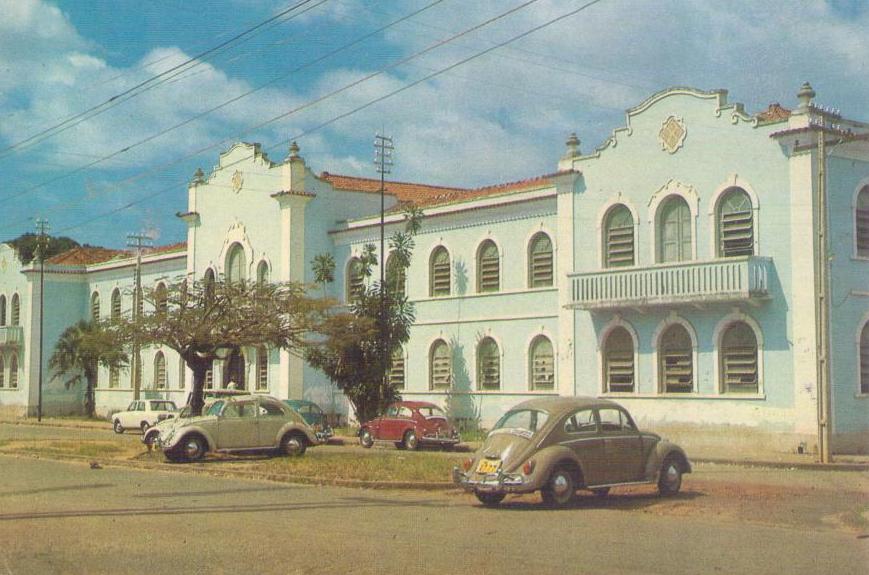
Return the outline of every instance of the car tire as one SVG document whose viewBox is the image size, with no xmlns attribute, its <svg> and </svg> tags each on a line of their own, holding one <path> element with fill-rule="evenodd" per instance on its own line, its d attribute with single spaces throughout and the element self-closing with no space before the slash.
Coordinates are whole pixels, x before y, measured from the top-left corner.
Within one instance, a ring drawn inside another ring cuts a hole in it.
<svg viewBox="0 0 869 575">
<path fill-rule="evenodd" d="M 602 487 L 600 488 L 596 488 L 591 490 L 594 495 L 601 498 L 605 498 L 609 493 L 610 491 L 610 487 Z"/>
<path fill-rule="evenodd" d="M 563 507 L 569 504 L 573 499 L 575 495 L 576 487 L 575 481 L 572 473 L 564 467 L 558 467 L 554 469 L 546 483 L 541 490 L 541 494 L 544 504 L 550 507 Z"/>
<path fill-rule="evenodd" d="M 677 494 L 681 488 L 682 476 L 682 471 L 681 466 L 677 458 L 671 456 L 666 458 L 661 468 L 658 484 L 658 488 L 660 496 L 672 496 Z"/>
<path fill-rule="evenodd" d="M 402 450 L 405 448 L 404 443 L 403 441 L 397 441 L 399 442 L 394 442 L 395 447 L 400 450 Z"/>
<path fill-rule="evenodd" d="M 298 433 L 288 433 L 281 439 L 281 452 L 290 457 L 298 457 L 303 456 L 307 448 L 307 441 L 305 437 Z"/>
<path fill-rule="evenodd" d="M 485 492 L 475 491 L 474 494 L 479 501 L 486 507 L 497 507 L 504 499 L 506 494 L 502 493 L 489 493 Z"/>
<path fill-rule="evenodd" d="M 420 444 L 418 438 L 414 430 L 409 430 L 404 433 L 403 442 L 406 449 L 413 450 L 419 450 Z"/>
<path fill-rule="evenodd" d="M 150 433 L 146 432 L 143 439 L 143 443 L 148 446 L 151 447 L 154 445 L 156 440 L 159 435 L 159 430 L 155 430 Z"/>
<path fill-rule="evenodd" d="M 363 448 L 371 448 L 374 443 L 374 438 L 371 432 L 368 428 L 363 428 L 360 433 L 360 443 Z"/>
<path fill-rule="evenodd" d="M 448 452 L 453 451 L 454 445 L 449 443 L 445 443 L 441 445 L 441 449 L 444 451 Z"/>
<path fill-rule="evenodd" d="M 121 424 L 120 420 L 116 419 L 113 424 L 113 431 L 118 434 L 122 434 L 124 432 L 124 428 Z"/>
<path fill-rule="evenodd" d="M 180 441 L 176 447 L 178 453 L 181 457 L 181 461 L 197 461 L 203 458 L 207 450 L 207 445 L 204 439 L 199 434 L 191 434 Z"/>
<path fill-rule="evenodd" d="M 150 429 L 151 425 L 146 421 L 142 421 L 140 425 L 140 428 L 143 434 L 147 433 L 148 429 Z"/>
</svg>

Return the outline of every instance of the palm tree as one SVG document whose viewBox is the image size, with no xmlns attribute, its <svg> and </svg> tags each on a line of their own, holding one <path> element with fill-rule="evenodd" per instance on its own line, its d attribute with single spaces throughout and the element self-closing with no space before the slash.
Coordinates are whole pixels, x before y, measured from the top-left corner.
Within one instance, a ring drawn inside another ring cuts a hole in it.
<svg viewBox="0 0 869 575">
<path fill-rule="evenodd" d="M 119 368 L 127 363 L 128 357 L 113 337 L 93 321 L 82 320 L 68 328 L 62 333 L 49 360 L 48 368 L 54 372 L 53 379 L 68 375 L 72 376 L 64 382 L 67 389 L 85 381 L 85 410 L 88 417 L 93 417 L 95 410 L 94 388 L 97 382 L 98 367 Z"/>
</svg>

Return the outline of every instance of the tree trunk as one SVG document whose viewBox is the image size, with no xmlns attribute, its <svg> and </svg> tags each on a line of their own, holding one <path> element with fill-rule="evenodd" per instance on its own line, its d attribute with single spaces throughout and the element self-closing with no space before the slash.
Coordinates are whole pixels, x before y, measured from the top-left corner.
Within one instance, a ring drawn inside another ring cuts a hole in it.
<svg viewBox="0 0 869 575">
<path fill-rule="evenodd" d="M 96 374 L 88 372 L 85 376 L 86 387 L 85 392 L 85 402 L 84 407 L 88 418 L 95 418 L 95 386 Z"/>
<path fill-rule="evenodd" d="M 192 416 L 198 416 L 202 414 L 202 410 L 204 406 L 204 401 L 203 392 L 207 367 L 211 360 L 207 362 L 201 361 L 193 361 L 186 359 L 186 363 L 193 373 L 193 389 L 191 393 L 190 406 Z"/>
</svg>

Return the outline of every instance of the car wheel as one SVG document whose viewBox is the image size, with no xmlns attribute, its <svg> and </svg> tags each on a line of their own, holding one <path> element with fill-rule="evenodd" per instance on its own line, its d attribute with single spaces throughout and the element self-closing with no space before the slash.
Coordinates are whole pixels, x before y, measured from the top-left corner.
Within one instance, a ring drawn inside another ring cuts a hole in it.
<svg viewBox="0 0 869 575">
<path fill-rule="evenodd" d="M 142 442 L 149 447 L 154 445 L 156 440 L 159 435 L 159 430 L 155 430 L 150 433 L 146 433 Z"/>
<path fill-rule="evenodd" d="M 369 448 L 373 446 L 374 442 L 374 438 L 369 429 L 366 428 L 361 431 L 360 436 L 360 444 L 365 448 Z"/>
<path fill-rule="evenodd" d="M 403 440 L 398 442 L 394 442 L 395 447 L 400 450 L 403 450 L 405 447 Z"/>
<path fill-rule="evenodd" d="M 449 443 L 445 443 L 441 445 L 441 449 L 448 452 L 453 451 L 454 445 Z"/>
<path fill-rule="evenodd" d="M 305 453 L 307 446 L 307 442 L 304 437 L 297 433 L 289 433 L 282 438 L 281 445 L 281 451 L 288 456 L 294 457 L 301 456 Z"/>
<path fill-rule="evenodd" d="M 183 461 L 196 461 L 203 458 L 207 450 L 207 446 L 204 440 L 200 435 L 192 434 L 182 439 L 178 446 Z"/>
<path fill-rule="evenodd" d="M 499 505 L 505 497 L 505 493 L 489 493 L 485 492 L 475 491 L 474 493 L 476 497 L 484 506 L 489 507 L 495 507 Z"/>
<path fill-rule="evenodd" d="M 147 421 L 143 421 L 140 426 L 142 433 L 145 434 L 151 426 Z"/>
<path fill-rule="evenodd" d="M 559 467 L 554 470 L 541 491 L 543 501 L 547 506 L 554 507 L 562 507 L 570 503 L 574 496 L 576 488 L 574 479 L 572 473 L 564 467 Z"/>
<path fill-rule="evenodd" d="M 405 433 L 403 442 L 405 447 L 410 450 L 415 450 L 419 449 L 420 444 L 416 434 L 414 430 L 409 430 Z"/>
<path fill-rule="evenodd" d="M 677 494 L 681 488 L 682 476 L 682 472 L 681 467 L 677 459 L 673 457 L 668 457 L 662 466 L 658 483 L 658 487 L 660 495 L 665 496 L 671 496 Z"/>
<path fill-rule="evenodd" d="M 118 434 L 122 434 L 124 432 L 124 428 L 121 424 L 120 420 L 115 419 L 113 426 L 113 431 Z"/>
<path fill-rule="evenodd" d="M 610 487 L 604 487 L 600 488 L 596 488 L 591 490 L 594 495 L 598 497 L 602 498 L 606 497 L 609 493 L 610 491 Z"/>
<path fill-rule="evenodd" d="M 164 451 L 164 455 L 167 460 L 171 462 L 183 462 L 184 458 L 177 449 L 172 449 Z"/>
</svg>

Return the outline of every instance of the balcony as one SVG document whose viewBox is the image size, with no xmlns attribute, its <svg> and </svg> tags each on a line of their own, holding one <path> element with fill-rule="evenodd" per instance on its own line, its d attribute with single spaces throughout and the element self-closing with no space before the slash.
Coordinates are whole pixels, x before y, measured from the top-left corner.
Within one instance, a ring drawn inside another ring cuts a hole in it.
<svg viewBox="0 0 869 575">
<path fill-rule="evenodd" d="M 737 258 L 725 258 L 708 261 L 695 261 L 661 264 L 640 268 L 617 268 L 588 273 L 575 273 L 568 276 L 572 290 L 572 298 L 570 308 L 593 310 L 630 307 L 640 309 L 649 307 L 736 301 L 760 301 L 769 298 L 769 279 L 773 266 L 771 258 L 750 256 Z"/>
<path fill-rule="evenodd" d="M 23 328 L 20 326 L 2 326 L 0 329 L 0 346 L 19 346 L 23 341 Z"/>
</svg>

